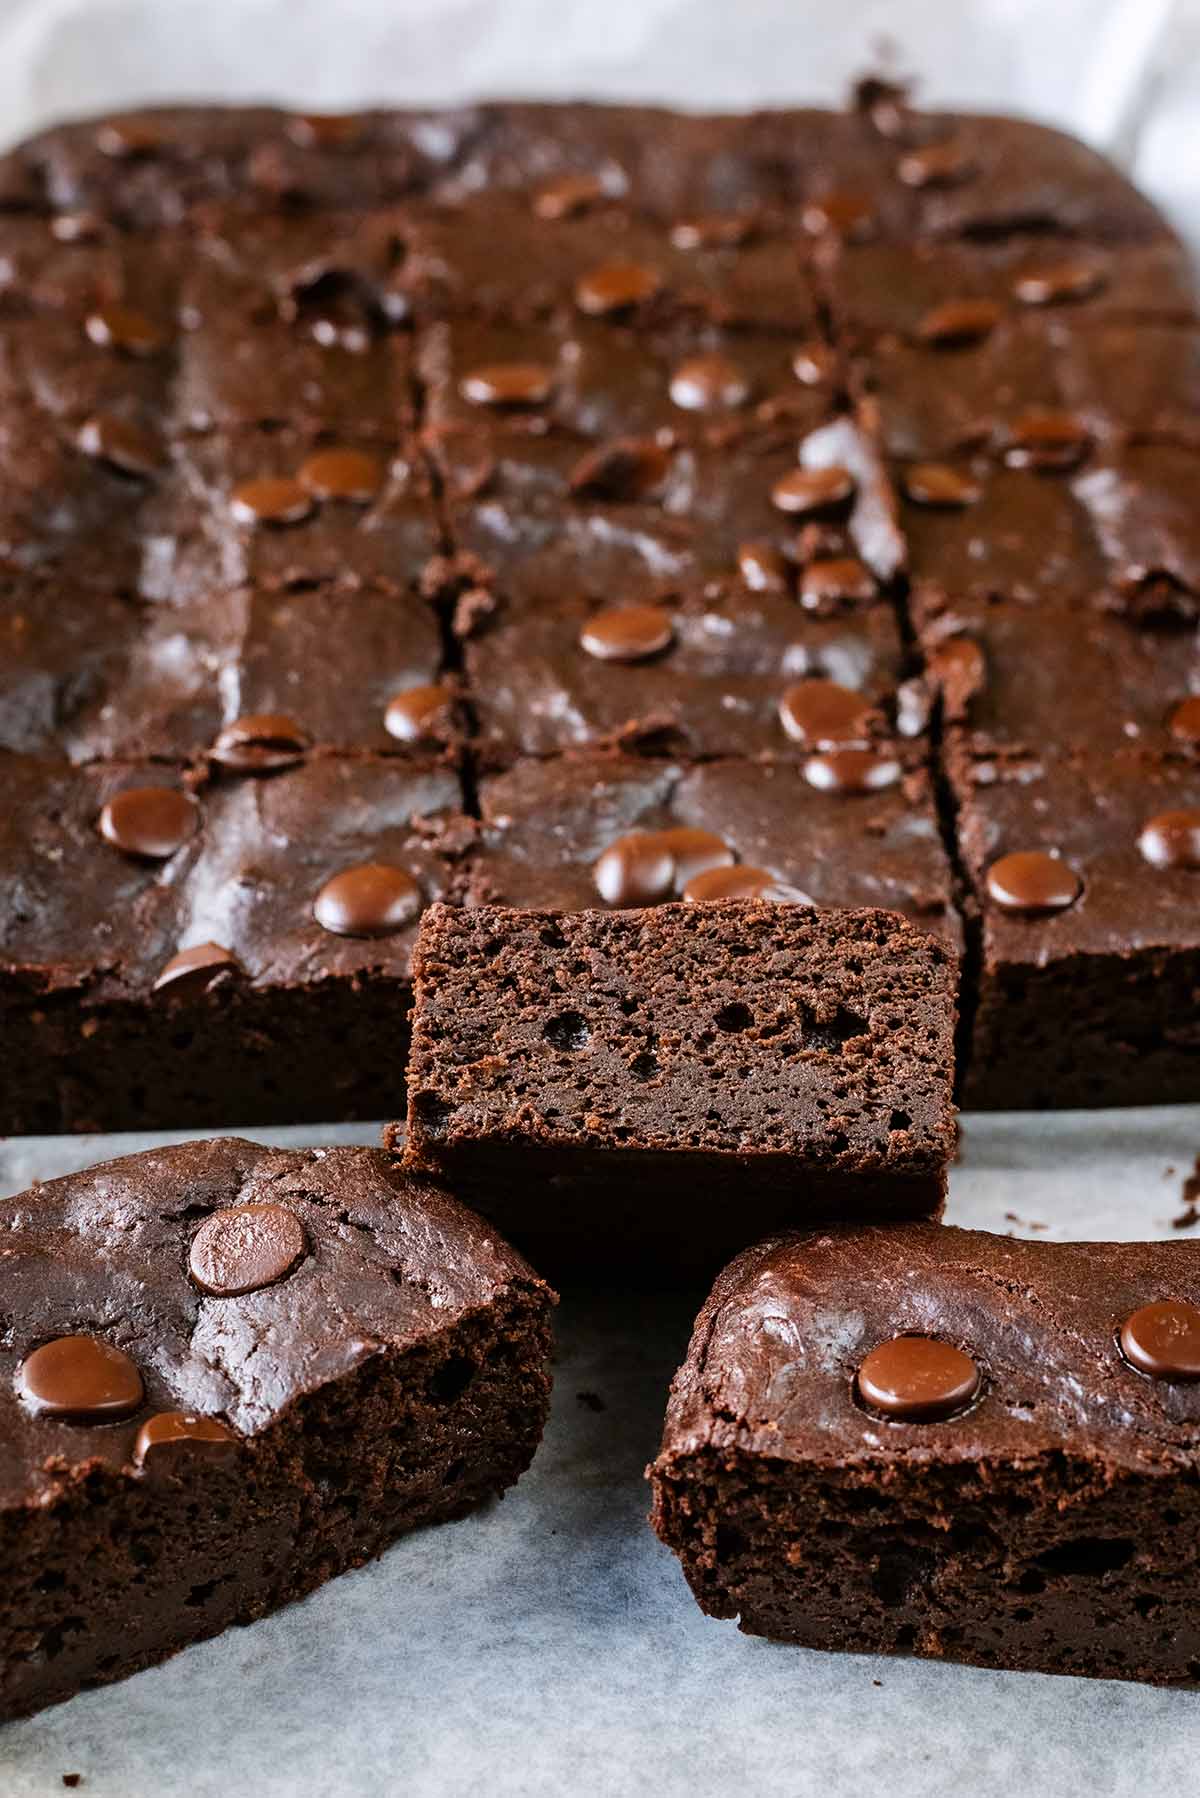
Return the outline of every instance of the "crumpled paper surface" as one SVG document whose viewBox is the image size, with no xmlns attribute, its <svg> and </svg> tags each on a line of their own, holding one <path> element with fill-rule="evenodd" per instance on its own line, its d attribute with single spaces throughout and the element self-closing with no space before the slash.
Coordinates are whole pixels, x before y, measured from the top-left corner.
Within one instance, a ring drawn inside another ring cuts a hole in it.
<svg viewBox="0 0 1200 1798">
<path fill-rule="evenodd" d="M 757 1642 L 698 1613 L 672 1558 L 649 1533 L 642 1469 L 656 1448 L 665 1395 L 702 1293 L 651 1298 L 567 1292 L 560 1314 L 554 1410 L 544 1447 L 518 1489 L 483 1514 L 403 1540 L 380 1561 L 271 1619 L 190 1650 L 161 1667 L 0 1731 L 0 1795 L 45 1798 L 76 1772 L 88 1798 L 378 1798 L 379 1794 L 592 1795 L 749 1793 L 898 1798 L 1108 1798 L 1192 1790 L 1200 1738 L 1200 1696 L 1123 1685 L 813 1653 Z M 922 101 L 1035 113 L 1113 151 L 1200 247 L 1200 0 L 845 0 L 836 8 L 806 0 L 482 0 L 0 0 L 0 117 L 8 141 L 61 117 L 169 98 L 274 99 L 315 109 L 513 94 L 654 99 L 698 108 L 837 101 L 868 62 L 920 74 Z M 1184 1211 L 1180 1187 L 1200 1151 L 1200 1106 L 1157 1111 L 968 1118 L 948 1221 L 1059 1238 L 1169 1236 Z M 57 1138 L 0 1142 L 0 1189 L 10 1191 L 148 1143 L 133 1138 Z M 244 1133 L 275 1141 L 376 1140 L 366 1127 Z"/>
</svg>

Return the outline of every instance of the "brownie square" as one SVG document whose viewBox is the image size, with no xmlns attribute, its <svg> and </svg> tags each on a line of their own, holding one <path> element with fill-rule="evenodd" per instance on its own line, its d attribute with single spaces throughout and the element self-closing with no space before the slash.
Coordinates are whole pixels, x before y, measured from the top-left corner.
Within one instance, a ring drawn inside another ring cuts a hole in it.
<svg viewBox="0 0 1200 1798">
<path fill-rule="evenodd" d="M 964 1104 L 1015 1109 L 1180 1102 L 1194 1092 L 1200 1041 L 1193 998 L 1200 981 L 1200 957 L 1193 922 L 1197 877 L 1186 833 L 1200 806 L 1200 769 L 1193 762 L 1133 752 L 1006 760 L 962 757 L 951 762 L 961 857 L 981 915 L 978 994 Z M 1004 860 L 1034 855 L 1033 864 Z"/>
<path fill-rule="evenodd" d="M 1195 1681 L 1200 1638 L 1192 1605 L 1200 1526 L 1193 1473 L 1200 1395 L 1172 1348 L 1148 1366 L 1131 1362 L 1122 1344 L 1164 1310 L 1194 1343 L 1200 1286 L 1200 1252 L 1193 1243 L 1046 1243 L 916 1223 L 777 1237 L 740 1255 L 715 1283 L 672 1389 L 660 1454 L 650 1470 L 656 1532 L 677 1555 L 700 1607 L 756 1636 L 853 1653 L 908 1653 L 992 1666 L 1158 1681 Z"/>
<path fill-rule="evenodd" d="M 956 968 L 949 950 L 893 914 L 740 901 L 612 912 L 435 908 L 426 915 L 416 954 L 406 1164 L 456 1182 L 519 1240 L 549 1239 L 561 1254 L 628 1258 L 632 1246 L 657 1262 L 716 1257 L 732 1235 L 743 1240 L 788 1218 L 938 1215 L 955 1138 L 952 1095 Z"/>
<path fill-rule="evenodd" d="M 220 1137 L 132 1156 L 45 1184 L 0 1205 L 10 1289 L 0 1382 L 0 1528 L 13 1564 L 0 1640 L 0 1715 L 16 1717 L 138 1670 L 236 1623 L 247 1623 L 375 1556 L 406 1529 L 463 1515 L 513 1485 L 534 1455 L 548 1409 L 551 1293 L 521 1258 L 451 1197 L 405 1175 L 382 1153 L 364 1148 L 281 1151 Z"/>
<path fill-rule="evenodd" d="M 917 757 L 887 758 L 896 773 L 890 784 L 858 793 L 817 787 L 799 766 L 724 759 L 689 766 L 676 761 L 589 754 L 525 763 L 479 782 L 480 839 L 468 862 L 470 898 L 475 903 L 574 909 L 605 903 L 596 879 L 596 862 L 624 838 L 663 831 L 697 831 L 717 840 L 748 882 L 761 880 L 775 890 L 823 906 L 873 907 L 898 912 L 957 949 L 962 937 L 949 862 L 942 842 L 930 776 Z M 662 898 L 676 891 L 669 876 Z"/>
</svg>

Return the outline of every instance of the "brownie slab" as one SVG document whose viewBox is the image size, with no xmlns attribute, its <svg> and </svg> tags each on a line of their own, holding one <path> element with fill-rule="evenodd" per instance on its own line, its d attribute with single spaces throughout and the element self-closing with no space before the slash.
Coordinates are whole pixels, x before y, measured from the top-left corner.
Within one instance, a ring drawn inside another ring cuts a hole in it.
<svg viewBox="0 0 1200 1798">
<path fill-rule="evenodd" d="M 688 1356 L 673 1385 L 660 1454 L 650 1470 L 656 1531 L 677 1555 L 701 1608 L 752 1633 L 816 1648 L 925 1655 L 986 1665 L 1166 1682 L 1200 1678 L 1200 1629 L 1192 1601 L 1200 1543 L 1195 1474 L 1200 1418 L 1200 1251 L 1190 1242 L 1044 1244 L 920 1223 L 778 1237 L 744 1253 L 723 1272 L 698 1320 Z"/>
<path fill-rule="evenodd" d="M 0 1638 L 0 1716 L 17 1716 L 136 1671 L 235 1623 L 247 1623 L 372 1557 L 408 1528 L 461 1515 L 507 1489 L 527 1467 L 541 1436 L 550 1394 L 550 1292 L 521 1258 L 451 1197 L 407 1176 L 383 1153 L 364 1148 L 277 1151 L 228 1137 L 151 1151 L 45 1184 L 0 1205 L 10 1299 L 0 1351 L 0 1532 L 11 1571 Z"/>
<path fill-rule="evenodd" d="M 938 1215 L 955 1138 L 952 1088 L 956 969 L 948 950 L 892 913 L 737 900 L 601 913 L 436 907 L 427 912 L 416 949 L 406 1164 L 456 1183 L 520 1241 L 546 1241 L 577 1259 L 639 1256 L 663 1266 L 714 1263 L 726 1243 L 789 1218 Z M 711 847 L 690 834 L 668 839 L 675 857 L 711 866 Z"/>
</svg>

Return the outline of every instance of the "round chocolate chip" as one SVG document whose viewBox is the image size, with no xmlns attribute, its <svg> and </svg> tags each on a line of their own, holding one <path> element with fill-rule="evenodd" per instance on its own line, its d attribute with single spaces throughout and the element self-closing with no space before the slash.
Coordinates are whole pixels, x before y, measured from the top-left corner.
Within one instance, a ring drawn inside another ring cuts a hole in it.
<svg viewBox="0 0 1200 1798">
<path fill-rule="evenodd" d="M 239 1296 L 275 1284 L 290 1274 L 309 1251 L 303 1225 L 292 1211 L 276 1203 L 252 1202 L 217 1211 L 206 1219 L 192 1239 L 188 1264 L 192 1280 L 207 1294 L 222 1297 Z"/>
<path fill-rule="evenodd" d="M 34 1412 L 48 1418 L 79 1422 L 108 1422 L 127 1417 L 139 1408 L 144 1398 L 143 1380 L 134 1361 L 120 1349 L 91 1335 L 68 1335 L 44 1343 L 25 1358 L 17 1374 L 17 1393 Z"/>
<path fill-rule="evenodd" d="M 1200 1380 L 1200 1308 L 1188 1302 L 1172 1299 L 1150 1303 L 1134 1311 L 1122 1325 L 1119 1338 L 1121 1351 L 1128 1362 L 1140 1372 L 1156 1379 L 1182 1383 Z"/>
<path fill-rule="evenodd" d="M 1073 868 L 1058 856 L 1039 850 L 1010 852 L 993 862 L 987 870 L 986 883 L 989 896 L 1005 910 L 1035 914 L 1049 913 L 1065 909 L 1074 903 L 1082 891 L 1082 882 Z"/>
<path fill-rule="evenodd" d="M 776 480 L 771 490 L 771 501 L 777 509 L 792 516 L 809 516 L 825 512 L 842 505 L 852 497 L 855 489 L 854 477 L 840 465 L 818 468 L 795 468 Z"/>
<path fill-rule="evenodd" d="M 687 251 L 709 249 L 727 249 L 739 247 L 752 237 L 756 228 L 754 218 L 746 213 L 716 213 L 681 219 L 671 227 L 670 238 L 675 248 Z"/>
<path fill-rule="evenodd" d="M 923 316 L 917 326 L 917 335 L 923 341 L 935 347 L 954 347 L 978 342 L 987 337 L 999 323 L 1003 315 L 1000 307 L 990 300 L 979 298 L 944 302 L 934 307 Z"/>
<path fill-rule="evenodd" d="M 163 348 L 166 337 L 154 322 L 135 309 L 119 303 L 98 306 L 85 320 L 85 331 L 90 340 L 98 346 L 114 349 L 128 355 L 141 358 L 153 356 Z"/>
<path fill-rule="evenodd" d="M 592 615 L 581 628 L 579 640 L 581 646 L 588 654 L 602 661 L 638 662 L 660 653 L 672 643 L 673 627 L 670 614 L 661 607 L 653 605 L 628 605 L 608 608 Z"/>
<path fill-rule="evenodd" d="M 195 1448 L 202 1450 L 206 1455 L 227 1453 L 236 1447 L 237 1439 L 232 1430 L 220 1418 L 183 1411 L 173 1410 L 154 1414 L 141 1426 L 133 1449 L 133 1464 L 141 1469 L 150 1460 L 155 1465 L 168 1464 L 182 1454 Z"/>
<path fill-rule="evenodd" d="M 982 1380 L 977 1365 L 969 1355 L 945 1341 L 925 1335 L 900 1335 L 875 1347 L 860 1364 L 856 1381 L 858 1396 L 865 1405 L 891 1419 L 906 1422 L 932 1422 L 946 1419 L 965 1409 L 978 1395 Z"/>
<path fill-rule="evenodd" d="M 1103 287 L 1105 279 L 1103 272 L 1096 264 L 1078 261 L 1025 270 L 1014 281 L 1012 290 L 1016 299 L 1024 305 L 1041 306 L 1080 301 L 1092 296 Z"/>
<path fill-rule="evenodd" d="M 327 113 L 292 114 L 287 123 L 287 133 L 299 147 L 333 151 L 345 149 L 357 142 L 362 135 L 362 120 L 360 115 Z"/>
<path fill-rule="evenodd" d="M 1089 447 L 1089 434 L 1085 426 L 1071 414 L 1051 409 L 1031 408 L 1020 415 L 1010 425 L 1004 449 L 1004 459 L 1010 467 L 1055 471 L 1073 468 L 1083 457 Z"/>
<path fill-rule="evenodd" d="M 461 394 L 472 405 L 496 407 L 525 407 L 542 405 L 548 401 L 553 391 L 555 380 L 554 369 L 545 364 L 512 362 L 486 365 L 465 373 L 459 384 Z"/>
<path fill-rule="evenodd" d="M 162 462 L 162 449 L 157 439 L 134 422 L 111 415 L 93 415 L 79 427 L 75 440 L 78 448 L 86 455 L 105 462 L 126 474 L 141 478 L 150 478 L 159 470 Z"/>
<path fill-rule="evenodd" d="M 902 771 L 899 761 L 893 756 L 865 748 L 848 747 L 831 750 L 809 758 L 804 765 L 804 775 L 809 784 L 819 791 L 845 795 L 859 795 L 883 790 L 899 781 Z"/>
<path fill-rule="evenodd" d="M 568 484 L 572 497 L 616 503 L 634 503 L 651 498 L 664 484 L 671 469 L 671 454 L 667 447 L 652 439 L 614 439 L 585 454 L 571 469 Z"/>
<path fill-rule="evenodd" d="M 820 678 L 809 678 L 794 684 L 785 691 L 779 702 L 779 717 L 785 732 L 793 740 L 812 749 L 859 741 L 868 737 L 874 706 L 863 694 L 831 680 Z"/>
<path fill-rule="evenodd" d="M 606 184 L 595 174 L 578 173 L 564 175 L 540 187 L 533 197 L 532 205 L 535 216 L 548 221 L 555 221 L 579 215 L 607 198 Z"/>
<path fill-rule="evenodd" d="M 910 501 L 927 507 L 961 509 L 976 504 L 983 495 L 982 483 L 969 470 L 942 463 L 918 463 L 903 472 L 902 481 L 905 494 Z"/>
<path fill-rule="evenodd" d="M 313 496 L 299 481 L 285 476 L 260 476 L 240 483 L 233 490 L 230 501 L 231 510 L 239 522 L 248 525 L 284 526 L 299 523 L 309 516 L 313 508 Z"/>
<path fill-rule="evenodd" d="M 933 647 L 929 654 L 929 668 L 943 694 L 948 710 L 959 716 L 972 699 L 985 690 L 987 682 L 987 663 L 982 647 L 971 637 L 960 635 L 947 638 Z"/>
<path fill-rule="evenodd" d="M 802 571 L 799 588 L 800 603 L 807 609 L 819 612 L 831 610 L 843 604 L 874 599 L 876 591 L 875 582 L 865 564 L 855 557 L 821 557 L 809 563 Z"/>
<path fill-rule="evenodd" d="M 792 369 L 796 379 L 803 385 L 809 387 L 823 386 L 832 383 L 837 372 L 837 356 L 832 346 L 820 341 L 813 340 L 800 345 L 792 355 Z"/>
<path fill-rule="evenodd" d="M 589 315 L 604 316 L 625 311 L 653 299 L 660 291 L 662 284 L 661 277 L 654 271 L 634 263 L 612 262 L 595 268 L 580 278 L 575 287 L 575 300 L 580 309 Z"/>
<path fill-rule="evenodd" d="M 302 760 L 311 740 L 308 734 L 293 717 L 283 714 L 249 714 L 236 720 L 221 731 L 209 752 L 210 758 L 231 771 L 242 773 L 271 773 L 293 766 Z"/>
<path fill-rule="evenodd" d="M 745 864 L 715 868 L 697 874 L 683 886 L 682 897 L 685 903 L 692 904 L 737 900 L 756 900 L 773 903 L 811 904 L 807 896 L 779 881 L 765 869 Z"/>
<path fill-rule="evenodd" d="M 713 832 L 698 827 L 676 826 L 655 833 L 661 846 L 665 848 L 672 858 L 674 866 L 672 885 L 674 891 L 679 894 L 693 878 L 708 871 L 729 868 L 735 861 L 734 852 L 722 838 Z"/>
<path fill-rule="evenodd" d="M 1169 722 L 1169 730 L 1172 737 L 1181 742 L 1192 744 L 1200 743 L 1200 695 L 1190 695 L 1176 705 L 1171 714 Z"/>
<path fill-rule="evenodd" d="M 951 140 L 916 147 L 902 156 L 896 166 L 896 174 L 901 182 L 913 188 L 938 187 L 957 185 L 969 179 L 975 173 L 975 161 L 964 146 Z"/>
<path fill-rule="evenodd" d="M 100 813 L 98 827 L 105 840 L 125 853 L 145 860 L 165 860 L 177 852 L 198 830 L 200 818 L 199 806 L 191 796 L 177 788 L 159 787 L 126 788 L 107 801 Z"/>
<path fill-rule="evenodd" d="M 449 723 L 454 694 L 446 684 L 434 683 L 413 686 L 396 693 L 387 705 L 384 718 L 385 728 L 393 738 L 404 743 L 437 742 Z"/>
<path fill-rule="evenodd" d="M 166 963 L 154 982 L 153 991 L 169 990 L 173 995 L 191 997 L 207 991 L 223 974 L 241 974 L 240 964 L 232 952 L 217 943 L 205 942 L 179 952 Z"/>
<path fill-rule="evenodd" d="M 151 155 L 162 147 L 164 138 L 161 126 L 152 119 L 131 117 L 108 119 L 96 126 L 93 140 L 101 153 L 115 160 L 130 159 Z"/>
<path fill-rule="evenodd" d="M 806 203 L 801 215 L 804 230 L 813 236 L 830 235 L 852 242 L 864 241 L 874 234 L 877 222 L 874 204 L 868 195 L 848 191 L 835 191 Z"/>
<path fill-rule="evenodd" d="M 617 839 L 605 849 L 594 865 L 593 876 L 597 891 L 606 905 L 613 908 L 626 908 L 656 904 L 671 895 L 675 878 L 675 857 L 664 840 L 664 832 L 633 832 Z"/>
<path fill-rule="evenodd" d="M 383 467 L 378 457 L 369 452 L 347 448 L 328 448 L 312 454 L 303 462 L 297 473 L 298 485 L 319 500 L 340 500 L 360 504 L 368 504 L 376 497 L 383 481 Z"/>
<path fill-rule="evenodd" d="M 737 556 L 740 574 L 745 583 L 752 591 L 769 592 L 782 592 L 787 590 L 789 565 L 782 551 L 774 545 L 762 542 L 747 542 L 739 546 Z"/>
<path fill-rule="evenodd" d="M 1150 819 L 1144 826 L 1138 838 L 1138 846 L 1143 857 L 1154 866 L 1163 870 L 1200 868 L 1200 808 L 1181 808 L 1164 812 Z"/>
<path fill-rule="evenodd" d="M 346 869 L 325 883 L 314 901 L 314 916 L 321 927 L 334 934 L 350 937 L 386 936 L 405 928 L 416 919 L 422 909 L 423 899 L 419 884 L 403 869 L 389 864 L 363 863 Z"/>
<path fill-rule="evenodd" d="M 675 405 L 685 410 L 701 412 L 716 412 L 736 410 L 746 405 L 751 397 L 752 389 L 749 380 L 735 362 L 721 352 L 712 352 L 688 358 L 676 367 L 670 379 L 670 396 Z"/>
<path fill-rule="evenodd" d="M 82 210 L 76 210 L 57 214 L 49 220 L 49 232 L 56 241 L 66 244 L 97 242 L 104 237 L 105 224 L 102 218 L 94 213 Z"/>
</svg>

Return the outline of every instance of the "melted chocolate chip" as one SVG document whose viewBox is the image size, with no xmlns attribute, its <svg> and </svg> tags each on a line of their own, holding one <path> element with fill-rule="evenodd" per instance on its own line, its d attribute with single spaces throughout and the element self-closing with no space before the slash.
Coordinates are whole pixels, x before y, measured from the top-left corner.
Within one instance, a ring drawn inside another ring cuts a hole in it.
<svg viewBox="0 0 1200 1798">
<path fill-rule="evenodd" d="M 80 426 L 75 439 L 77 446 L 84 454 L 107 463 L 123 473 L 142 478 L 151 478 L 159 469 L 162 462 L 162 449 L 157 439 L 134 422 L 111 415 L 94 415 Z"/>
<path fill-rule="evenodd" d="M 399 692 L 389 701 L 384 718 L 385 728 L 393 738 L 404 743 L 435 742 L 444 734 L 450 720 L 450 712 L 454 697 L 451 688 L 441 683 L 413 685 Z"/>
<path fill-rule="evenodd" d="M 116 160 L 140 158 L 153 154 L 161 148 L 164 141 L 162 128 L 154 120 L 131 118 L 106 119 L 95 128 L 94 141 L 101 153 Z"/>
<path fill-rule="evenodd" d="M 867 737 L 874 706 L 863 694 L 828 679 L 810 678 L 790 686 L 779 701 L 779 716 L 786 734 L 793 740 L 812 749 L 863 740 Z"/>
<path fill-rule="evenodd" d="M 751 590 L 762 592 L 786 592 L 789 582 L 789 565 L 782 551 L 772 544 L 760 542 L 748 542 L 738 546 L 738 566 L 742 579 Z"/>
<path fill-rule="evenodd" d="M 111 303 L 99 307 L 85 319 L 85 332 L 89 339 L 98 346 L 114 349 L 130 356 L 144 358 L 157 354 L 164 346 L 165 336 L 155 323 L 139 311 L 119 303 Z"/>
<path fill-rule="evenodd" d="M 17 1392 L 36 1414 L 58 1420 L 80 1422 L 112 1422 L 131 1415 L 144 1401 L 144 1388 L 141 1374 L 132 1359 L 120 1349 L 91 1335 L 68 1335 L 46 1342 L 26 1357 L 17 1374 Z"/>
<path fill-rule="evenodd" d="M 912 466 L 903 473 L 902 480 L 905 495 L 912 502 L 929 507 L 959 509 L 976 504 L 982 496 L 982 483 L 968 470 L 941 463 L 920 463 Z"/>
<path fill-rule="evenodd" d="M 876 589 L 874 580 L 866 566 L 855 557 L 822 557 L 810 563 L 803 571 L 800 578 L 800 601 L 805 608 L 817 612 L 829 611 L 842 604 L 870 600 L 875 597 Z"/>
<path fill-rule="evenodd" d="M 353 449 L 332 447 L 317 452 L 307 458 L 298 470 L 297 479 L 300 486 L 319 500 L 341 500 L 359 504 L 369 504 L 376 496 L 383 482 L 383 467 L 378 457 L 368 452 Z"/>
<path fill-rule="evenodd" d="M 1200 808 L 1181 808 L 1158 814 L 1146 823 L 1138 837 L 1138 846 L 1143 857 L 1154 866 L 1163 870 L 1200 868 Z"/>
<path fill-rule="evenodd" d="M 917 146 L 902 156 L 896 166 L 897 177 L 904 184 L 912 188 L 941 187 L 962 184 L 976 172 L 974 160 L 964 146 L 954 140 Z"/>
<path fill-rule="evenodd" d="M 689 358 L 676 367 L 670 379 L 670 396 L 675 405 L 685 410 L 701 412 L 732 411 L 745 406 L 751 397 L 752 389 L 749 380 L 735 362 L 721 352 L 711 352 Z"/>
<path fill-rule="evenodd" d="M 696 877 L 709 871 L 729 868 L 735 861 L 734 852 L 722 838 L 714 833 L 697 827 L 677 826 L 654 833 L 670 855 L 674 865 L 672 888 L 677 895 Z"/>
<path fill-rule="evenodd" d="M 206 1454 L 227 1454 L 237 1447 L 237 1439 L 232 1430 L 220 1418 L 177 1410 L 155 1413 L 141 1426 L 133 1450 L 133 1464 L 140 1468 L 151 1462 L 155 1468 L 173 1462 L 189 1451 L 199 1449 Z"/>
<path fill-rule="evenodd" d="M 153 991 L 169 990 L 174 996 L 193 997 L 208 990 L 221 976 L 241 973 L 242 969 L 235 955 L 223 946 L 209 941 L 179 952 L 166 963 L 153 983 Z"/>
<path fill-rule="evenodd" d="M 1119 1336 L 1120 1348 L 1126 1360 L 1141 1373 L 1159 1380 L 1182 1383 L 1200 1380 L 1200 1308 L 1188 1302 L 1172 1299 L 1150 1303 L 1134 1311 L 1122 1325 Z"/>
<path fill-rule="evenodd" d="M 1169 730 L 1172 737 L 1181 742 L 1192 744 L 1200 743 L 1200 695 L 1191 695 L 1178 703 L 1170 715 Z"/>
<path fill-rule="evenodd" d="M 727 249 L 742 246 L 753 236 L 756 226 L 754 218 L 747 213 L 716 213 L 678 220 L 671 228 L 670 239 L 674 247 L 686 251 L 704 249 Z"/>
<path fill-rule="evenodd" d="M 285 526 L 299 523 L 308 517 L 314 507 L 311 493 L 297 480 L 282 476 L 263 476 L 244 481 L 234 488 L 230 500 L 231 510 L 240 523 L 251 525 Z"/>
<path fill-rule="evenodd" d="M 356 143 L 361 136 L 363 125 L 360 115 L 327 113 L 294 114 L 287 122 L 287 133 L 298 146 L 329 151 L 343 150 Z"/>
<path fill-rule="evenodd" d="M 199 806 L 193 797 L 177 788 L 159 787 L 126 788 L 106 802 L 99 816 L 98 828 L 105 840 L 128 855 L 147 860 L 165 860 L 177 852 L 198 830 L 200 818 Z"/>
<path fill-rule="evenodd" d="M 1034 407 L 1021 414 L 1010 426 L 1003 458 L 1012 467 L 1026 467 L 1049 471 L 1071 469 L 1082 459 L 1089 447 L 1089 435 L 1085 426 L 1070 413 Z"/>
<path fill-rule="evenodd" d="M 215 1212 L 204 1221 L 191 1241 L 188 1264 L 192 1280 L 207 1294 L 222 1297 L 240 1296 L 276 1283 L 291 1274 L 309 1250 L 303 1225 L 293 1212 L 278 1203 L 252 1202 Z"/>
<path fill-rule="evenodd" d="M 607 190 L 601 179 L 593 174 L 581 173 L 564 175 L 540 188 L 533 197 L 532 206 L 535 216 L 548 221 L 556 221 L 579 215 L 607 198 Z"/>
<path fill-rule="evenodd" d="M 673 627 L 670 614 L 660 607 L 652 605 L 629 605 L 609 608 L 591 615 L 580 631 L 580 645 L 590 655 L 602 661 L 637 662 L 660 653 L 672 643 Z"/>
<path fill-rule="evenodd" d="M 961 1350 L 937 1338 L 920 1335 L 901 1335 L 875 1347 L 860 1364 L 856 1381 L 858 1396 L 865 1405 L 889 1418 L 905 1422 L 930 1422 L 944 1420 L 963 1410 L 977 1397 L 982 1379 L 974 1360 Z"/>
<path fill-rule="evenodd" d="M 923 341 L 935 347 L 955 347 L 978 342 L 987 337 L 1000 322 L 1002 315 L 1000 307 L 990 300 L 980 298 L 943 302 L 926 313 L 917 324 L 917 335 Z"/>
<path fill-rule="evenodd" d="M 329 932 L 342 936 L 367 938 L 392 934 L 412 923 L 422 910 L 423 898 L 419 885 L 404 869 L 387 864 L 363 863 L 346 869 L 325 883 L 314 901 L 314 915 L 318 923 Z"/>
<path fill-rule="evenodd" d="M 251 714 L 239 718 L 221 731 L 209 752 L 210 758 L 229 770 L 241 773 L 272 773 L 295 765 L 302 760 L 312 740 L 304 729 L 292 716 L 281 714 Z"/>
<path fill-rule="evenodd" d="M 671 457 L 668 449 L 652 440 L 631 438 L 610 441 L 585 454 L 574 466 L 569 477 L 569 490 L 574 497 L 621 503 L 648 499 L 662 487 L 670 471 Z"/>
<path fill-rule="evenodd" d="M 660 832 L 633 832 L 617 839 L 604 850 L 594 865 L 593 876 L 597 891 L 606 905 L 613 908 L 625 908 L 657 904 L 672 893 L 675 877 L 675 857 Z"/>
<path fill-rule="evenodd" d="M 882 790 L 897 783 L 901 776 L 901 765 L 895 757 L 865 748 L 848 747 L 831 750 L 808 759 L 804 765 L 804 775 L 809 784 L 819 791 L 847 795 L 859 795 Z"/>
<path fill-rule="evenodd" d="M 850 242 L 864 241 L 874 235 L 878 224 L 872 199 L 864 194 L 847 191 L 835 191 L 807 202 L 802 213 L 803 228 L 811 235 L 832 235 Z"/>
<path fill-rule="evenodd" d="M 1042 306 L 1081 301 L 1092 296 L 1103 287 L 1105 279 L 1103 272 L 1095 263 L 1069 262 L 1023 271 L 1014 281 L 1012 290 L 1015 298 L 1024 305 Z"/>
<path fill-rule="evenodd" d="M 1073 868 L 1059 857 L 1040 850 L 1010 852 L 992 863 L 987 872 L 986 881 L 989 896 L 1007 911 L 1041 914 L 1063 910 L 1073 904 L 1082 891 L 1082 882 Z"/>
<path fill-rule="evenodd" d="M 770 903 L 811 904 L 807 896 L 779 881 L 765 869 L 744 864 L 715 868 L 696 875 L 683 886 L 682 897 L 685 903 L 692 904 L 736 900 L 757 900 Z"/>
<path fill-rule="evenodd" d="M 815 340 L 800 345 L 792 355 L 792 370 L 797 380 L 806 387 L 823 386 L 832 383 L 837 372 L 837 356 L 831 345 Z"/>
<path fill-rule="evenodd" d="M 819 468 L 797 468 L 788 472 L 775 482 L 771 491 L 771 501 L 777 509 L 792 516 L 809 516 L 825 512 L 843 505 L 853 496 L 855 485 L 853 477 L 847 469 L 838 465 Z"/>
<path fill-rule="evenodd" d="M 89 243 L 99 241 L 105 234 L 105 223 L 97 214 L 82 210 L 59 213 L 49 221 L 49 232 L 55 240 L 61 243 Z"/>
<path fill-rule="evenodd" d="M 580 278 L 575 289 L 575 300 L 580 309 L 589 315 L 604 316 L 629 310 L 654 298 L 662 288 L 661 277 L 654 271 L 634 263 L 612 262 L 595 268 Z"/>
<path fill-rule="evenodd" d="M 460 392 L 469 403 L 480 406 L 501 407 L 523 407 L 543 405 L 553 393 L 555 377 L 553 368 L 543 364 L 515 362 L 485 365 L 467 372 L 460 381 Z"/>
</svg>

